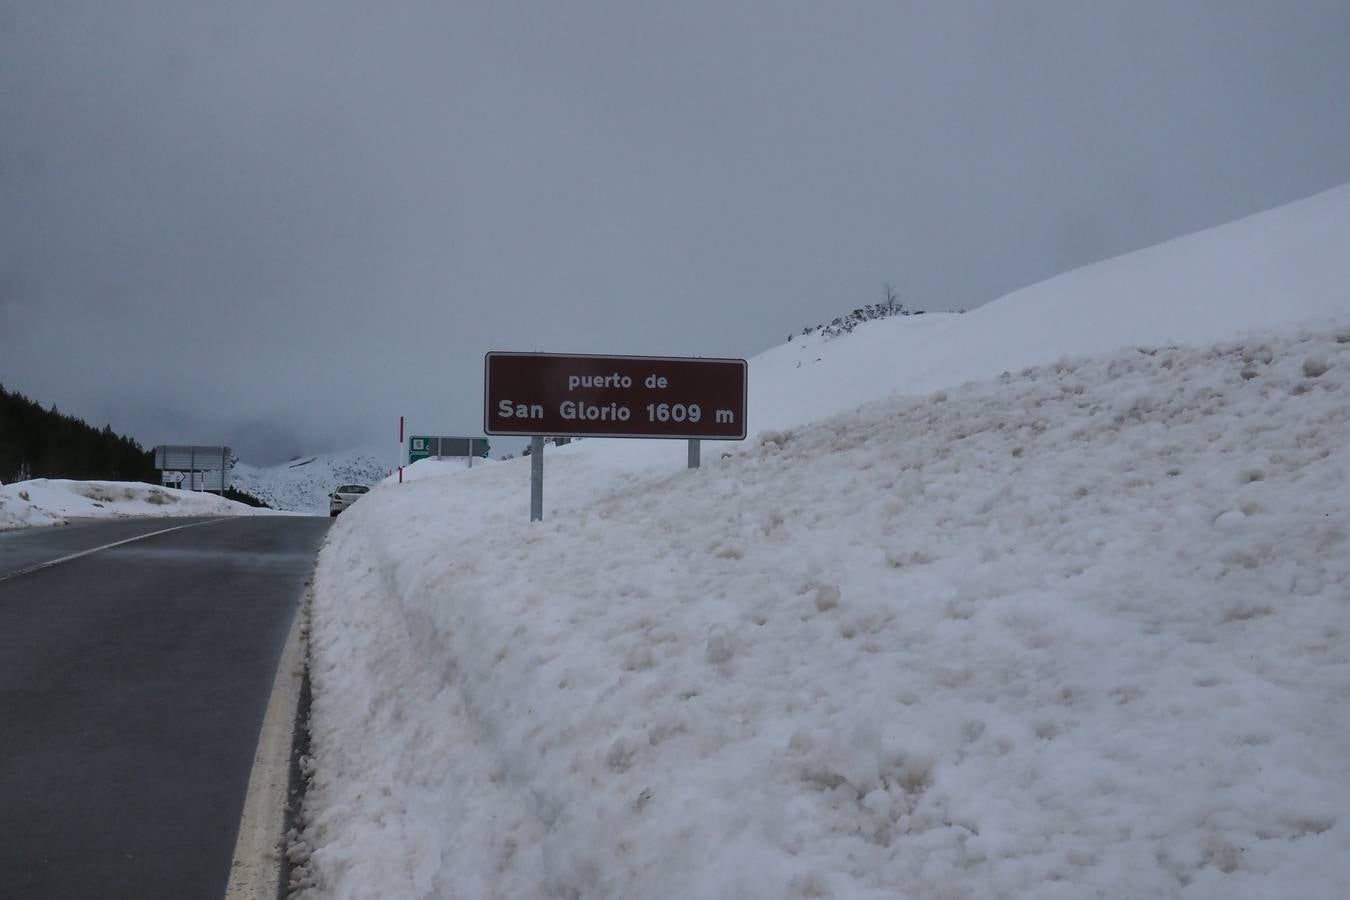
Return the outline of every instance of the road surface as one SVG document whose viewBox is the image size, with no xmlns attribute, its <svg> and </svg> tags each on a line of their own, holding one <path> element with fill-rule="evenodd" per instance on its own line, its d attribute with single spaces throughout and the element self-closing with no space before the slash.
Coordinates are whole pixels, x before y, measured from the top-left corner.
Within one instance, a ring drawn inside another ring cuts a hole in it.
<svg viewBox="0 0 1350 900">
<path fill-rule="evenodd" d="M 258 734 L 280 651 L 329 520 L 316 518 L 242 517 L 221 520 L 141 519 L 0 533 L 0 896 L 21 898 L 219 898 L 224 893 Z M 134 540 L 42 568 L 33 566 L 130 538 Z M 183 524 L 191 527 L 135 538 Z"/>
</svg>

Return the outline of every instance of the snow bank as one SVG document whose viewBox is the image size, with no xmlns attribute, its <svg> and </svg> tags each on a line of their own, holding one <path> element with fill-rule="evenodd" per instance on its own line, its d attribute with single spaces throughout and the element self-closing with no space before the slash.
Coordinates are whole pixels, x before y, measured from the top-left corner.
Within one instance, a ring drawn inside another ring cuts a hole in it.
<svg viewBox="0 0 1350 900">
<path fill-rule="evenodd" d="M 1339 897 L 1350 880 L 1350 782 L 1347 631 L 1350 627 L 1350 425 L 1350 185 L 1269 213 L 1070 273 L 966 315 L 926 315 L 869 323 L 838 339 L 798 338 L 751 361 L 751 443 L 705 444 L 703 470 L 686 472 L 682 442 L 584 441 L 546 451 L 546 522 L 528 526 L 528 459 L 377 489 L 336 523 L 317 572 L 313 641 L 315 775 L 308 806 L 314 894 L 335 897 Z"/>
<path fill-rule="evenodd" d="M 1339 897 L 1350 880 L 1350 643 L 1350 319 L 1198 349 L 1166 347 L 1074 358 L 922 397 L 893 397 L 812 425 L 772 431 L 727 457 L 707 451 L 703 470 L 614 465 L 637 451 L 596 441 L 549 451 L 545 522 L 527 526 L 528 460 L 376 490 L 337 521 L 319 561 L 312 637 L 316 771 L 309 803 L 317 894 L 334 897 L 1224 897 Z M 920 321 L 887 390 L 954 380 L 906 354 L 927 342 L 957 348 L 942 365 L 965 366 L 964 343 L 945 331 L 971 316 L 880 322 L 849 336 L 847 348 Z M 786 382 L 783 396 L 824 408 L 821 376 L 811 391 Z M 1256 327 L 1257 306 L 1228 315 L 1213 328 Z M 1074 310 L 1042 301 L 1062 316 L 1034 324 L 1069 332 Z M 1104 310 L 1108 333 L 1081 341 L 1132 340 Z M 979 363 L 1003 367 L 1021 351 L 1012 346 Z M 1244 266 L 1260 246 L 1212 263 Z"/>
<path fill-rule="evenodd" d="M 499 461 L 479 457 L 473 458 L 471 467 L 468 459 L 460 457 L 446 457 L 440 458 L 427 458 L 416 461 L 405 467 L 403 471 L 404 482 L 463 474 L 469 467 L 474 469 L 495 464 Z M 381 479 L 381 483 L 398 483 L 399 474 L 395 472 Z"/>
<path fill-rule="evenodd" d="M 35 479 L 0 486 L 0 530 L 37 526 L 65 524 L 69 518 L 106 518 L 140 516 L 183 516 L 250 515 L 273 512 L 269 510 L 259 510 L 209 494 L 159 487 L 137 482 L 78 481 L 55 479 Z"/>
</svg>

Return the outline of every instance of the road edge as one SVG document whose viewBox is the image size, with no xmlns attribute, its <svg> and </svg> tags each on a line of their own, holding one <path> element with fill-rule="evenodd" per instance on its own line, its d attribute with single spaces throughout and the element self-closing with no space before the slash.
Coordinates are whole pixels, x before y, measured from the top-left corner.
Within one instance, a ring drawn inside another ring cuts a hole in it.
<svg viewBox="0 0 1350 900">
<path fill-rule="evenodd" d="M 277 667 L 252 766 L 224 900 L 275 900 L 281 889 L 281 844 L 284 834 L 295 730 L 306 655 L 304 649 L 306 634 L 302 626 L 309 589 L 307 585 L 305 596 L 294 611 L 290 630 Z"/>
<path fill-rule="evenodd" d="M 317 885 L 317 876 L 311 860 L 313 849 L 307 835 L 307 814 L 308 792 L 314 772 L 314 765 L 311 753 L 311 735 L 312 693 L 308 653 L 310 645 L 306 637 L 306 659 L 295 732 L 295 743 L 292 755 L 290 795 L 285 826 L 285 847 L 281 862 L 282 891 L 277 900 L 295 900 L 311 895 Z M 312 622 L 307 611 L 306 623 Z M 308 636 L 308 625 L 304 632 Z"/>
</svg>

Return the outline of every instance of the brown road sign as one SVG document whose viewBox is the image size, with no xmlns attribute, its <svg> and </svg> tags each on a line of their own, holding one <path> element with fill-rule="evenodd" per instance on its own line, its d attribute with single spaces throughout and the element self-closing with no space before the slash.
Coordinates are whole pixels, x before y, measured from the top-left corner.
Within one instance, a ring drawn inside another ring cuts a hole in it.
<svg viewBox="0 0 1350 900">
<path fill-rule="evenodd" d="M 489 435 L 530 435 L 742 440 L 746 437 L 747 367 L 746 360 L 595 355 L 489 352 L 485 359 L 484 432 Z"/>
</svg>

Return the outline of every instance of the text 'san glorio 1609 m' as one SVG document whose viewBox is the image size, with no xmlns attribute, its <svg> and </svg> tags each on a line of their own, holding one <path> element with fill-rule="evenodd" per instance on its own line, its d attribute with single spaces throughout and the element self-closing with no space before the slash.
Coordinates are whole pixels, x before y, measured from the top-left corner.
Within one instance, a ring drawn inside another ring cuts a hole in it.
<svg viewBox="0 0 1350 900">
<path fill-rule="evenodd" d="M 491 352 L 485 358 L 485 434 L 672 438 L 740 440 L 746 436 L 747 363 L 739 359 L 720 359 Z"/>
</svg>

